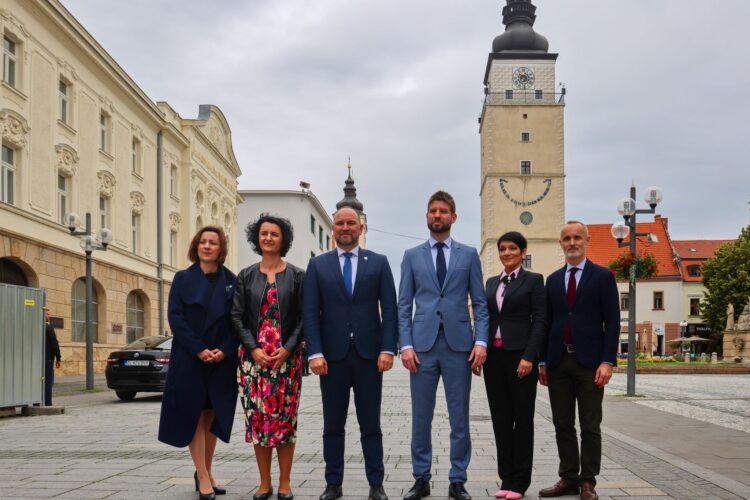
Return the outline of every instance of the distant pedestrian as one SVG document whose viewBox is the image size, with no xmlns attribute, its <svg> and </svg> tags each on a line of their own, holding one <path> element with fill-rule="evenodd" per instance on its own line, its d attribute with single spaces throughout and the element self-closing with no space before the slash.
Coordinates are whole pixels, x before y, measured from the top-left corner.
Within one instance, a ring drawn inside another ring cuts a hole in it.
<svg viewBox="0 0 750 500">
<path fill-rule="evenodd" d="M 273 449 L 277 450 L 279 466 L 279 484 L 277 496 L 279 500 L 291 500 L 293 496 L 290 477 L 296 442 L 297 417 L 301 387 L 302 359 L 300 345 L 302 338 L 302 294 L 304 271 L 283 260 L 291 247 L 293 236 L 293 227 L 287 219 L 262 213 L 257 220 L 247 225 L 246 232 L 247 238 L 254 251 L 262 256 L 261 261 L 239 272 L 231 315 L 233 325 L 241 341 L 238 376 L 240 394 L 246 422 L 245 441 L 254 445 L 255 455 L 260 475 L 260 485 L 253 496 L 254 500 L 266 500 L 273 495 L 271 472 Z"/>
<path fill-rule="evenodd" d="M 61 364 L 61 352 L 55 331 L 50 322 L 50 312 L 48 308 L 44 307 L 45 321 L 45 385 L 44 402 L 45 406 L 52 406 L 52 392 L 55 374 L 55 368 L 60 368 Z"/>
<path fill-rule="evenodd" d="M 539 373 L 540 383 L 548 387 L 559 458 L 559 481 L 552 486 L 541 490 L 539 497 L 555 497 L 580 493 L 581 500 L 595 500 L 599 497 L 595 490 L 596 476 L 600 473 L 602 404 L 605 385 L 610 381 L 616 360 L 620 326 L 619 296 L 616 281 L 610 270 L 587 260 L 586 249 L 589 239 L 588 229 L 582 222 L 569 221 L 561 229 L 560 242 L 565 258 L 565 266 L 548 276 L 546 287 L 548 308 L 547 337 L 541 351 Z M 576 406 L 580 423 L 580 452 L 575 428 Z"/>
<path fill-rule="evenodd" d="M 198 231 L 191 242 L 188 255 L 194 265 L 175 274 L 169 295 L 168 317 L 173 339 L 170 364 L 162 403 L 158 439 L 163 442 L 178 447 L 188 446 L 195 466 L 194 480 L 200 499 L 213 499 L 216 494 L 224 494 L 225 490 L 216 486 L 211 469 L 217 437 L 226 442 L 230 439 L 237 398 L 236 376 L 238 339 L 231 325 L 229 314 L 234 294 L 235 275 L 223 266 L 228 251 L 225 233 L 219 226 L 205 226 Z"/>
</svg>

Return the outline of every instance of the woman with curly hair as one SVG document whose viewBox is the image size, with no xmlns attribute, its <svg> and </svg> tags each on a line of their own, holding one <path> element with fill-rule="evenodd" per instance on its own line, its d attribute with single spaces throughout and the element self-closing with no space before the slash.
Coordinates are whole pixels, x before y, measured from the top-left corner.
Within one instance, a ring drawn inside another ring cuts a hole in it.
<svg viewBox="0 0 750 500">
<path fill-rule="evenodd" d="M 253 500 L 266 500 L 272 496 L 271 467 L 273 448 L 277 449 L 280 473 L 278 489 L 278 499 L 292 500 L 290 477 L 296 438 L 297 415 L 301 385 L 301 355 L 299 347 L 302 337 L 302 324 L 301 313 L 304 272 L 283 259 L 291 247 L 294 229 L 287 219 L 262 213 L 257 220 L 248 224 L 246 231 L 247 239 L 254 251 L 262 256 L 261 261 L 242 270 L 238 275 L 231 315 L 232 322 L 241 340 L 238 378 L 240 395 L 246 418 L 246 442 L 253 442 L 260 475 L 260 485 L 253 496 Z"/>
</svg>

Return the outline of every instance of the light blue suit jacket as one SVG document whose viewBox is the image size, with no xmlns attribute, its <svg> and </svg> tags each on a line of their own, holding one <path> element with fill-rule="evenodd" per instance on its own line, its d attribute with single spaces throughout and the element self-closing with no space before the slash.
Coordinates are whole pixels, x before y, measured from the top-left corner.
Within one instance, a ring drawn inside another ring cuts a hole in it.
<svg viewBox="0 0 750 500">
<path fill-rule="evenodd" d="M 399 337 L 401 346 L 412 345 L 417 353 L 429 351 L 436 341 L 440 323 L 444 325 L 446 341 L 453 351 L 471 352 L 476 340 L 487 343 L 489 332 L 488 310 L 483 286 L 480 259 L 476 250 L 453 240 L 447 273 L 442 290 L 439 286 L 430 246 L 427 242 L 406 251 L 402 263 L 398 303 L 399 315 Z M 474 313 L 474 327 L 473 332 L 468 302 L 470 296 Z"/>
</svg>

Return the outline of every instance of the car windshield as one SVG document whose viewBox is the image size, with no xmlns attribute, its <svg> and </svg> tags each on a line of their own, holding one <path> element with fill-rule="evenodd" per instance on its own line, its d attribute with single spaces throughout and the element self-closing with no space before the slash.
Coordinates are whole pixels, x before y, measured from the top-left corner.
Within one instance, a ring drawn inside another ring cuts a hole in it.
<svg viewBox="0 0 750 500">
<path fill-rule="evenodd" d="M 134 350 L 157 349 L 171 349 L 172 337 L 158 336 L 150 336 L 146 337 L 143 337 L 132 342 L 123 347 L 123 350 Z"/>
</svg>

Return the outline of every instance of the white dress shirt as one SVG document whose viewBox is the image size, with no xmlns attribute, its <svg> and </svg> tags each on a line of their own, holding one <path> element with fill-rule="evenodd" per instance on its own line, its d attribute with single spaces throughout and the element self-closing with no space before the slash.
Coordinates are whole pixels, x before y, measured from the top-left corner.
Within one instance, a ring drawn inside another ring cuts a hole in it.
<svg viewBox="0 0 750 500">
<path fill-rule="evenodd" d="M 501 311 L 505 294 L 505 290 L 506 286 L 502 279 L 507 275 L 504 271 L 500 276 L 499 285 L 496 294 L 496 300 L 499 312 Z M 514 280 L 518 278 L 518 274 L 520 271 L 521 266 L 520 265 L 509 273 L 509 274 L 514 276 Z M 495 339 L 501 339 L 501 332 L 499 322 L 498 327 L 495 335 Z"/>
</svg>

